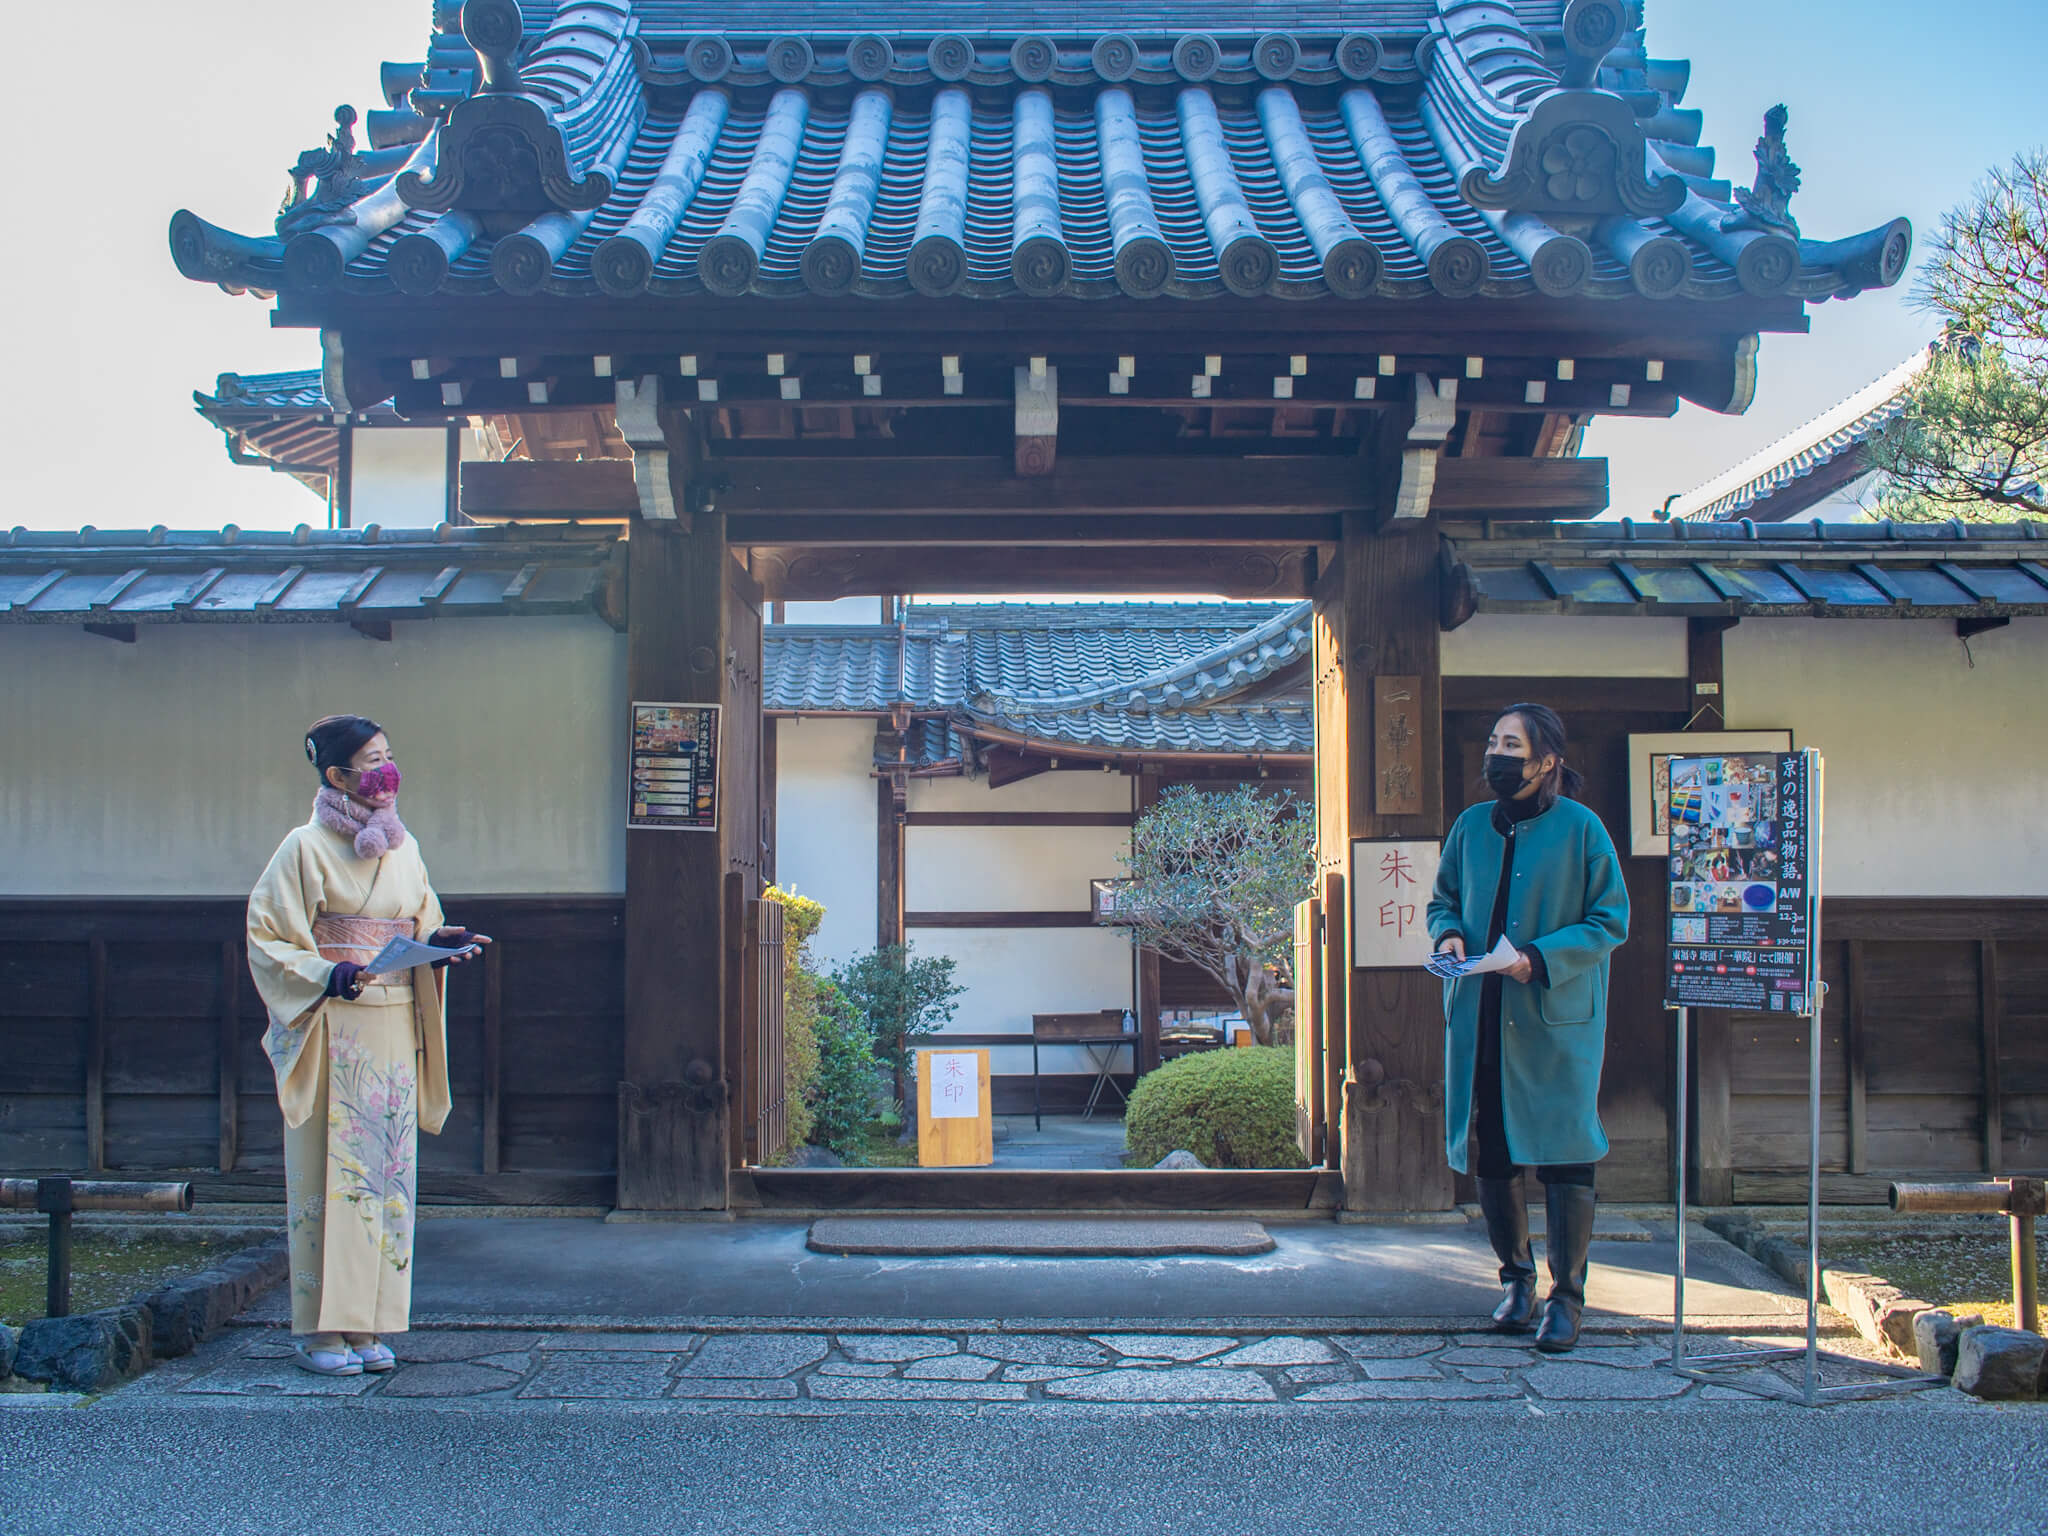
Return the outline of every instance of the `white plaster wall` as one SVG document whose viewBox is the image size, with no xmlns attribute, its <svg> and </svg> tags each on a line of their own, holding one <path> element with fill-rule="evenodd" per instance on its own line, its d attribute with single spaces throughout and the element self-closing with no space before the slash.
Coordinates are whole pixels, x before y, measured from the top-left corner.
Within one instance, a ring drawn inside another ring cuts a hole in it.
<svg viewBox="0 0 2048 1536">
<path fill-rule="evenodd" d="M 905 829 L 905 907 L 913 911 L 1087 911 L 1092 879 L 1122 876 L 1129 830 L 1118 827 L 1064 826 L 910 826 Z"/>
<path fill-rule="evenodd" d="M 1618 677 L 1687 677 L 1687 622 L 1682 618 L 1648 618 L 1481 614 L 1441 637 L 1441 666 L 1445 676 Z"/>
<path fill-rule="evenodd" d="M 909 807 L 910 811 L 979 812 L 1050 811 L 1130 811 L 1133 806 L 1133 779 L 1121 773 L 1094 769 L 1050 771 L 991 790 L 985 778 L 946 777 L 911 781 Z"/>
<path fill-rule="evenodd" d="M 1132 948 L 1118 930 L 1079 928 L 1073 929 L 912 929 L 909 936 L 916 953 L 952 956 L 956 962 L 955 981 L 966 988 L 949 1031 L 970 1034 L 1016 1033 L 1025 1037 L 1024 1045 L 992 1048 L 992 1072 L 1002 1075 L 1031 1072 L 1031 1014 L 1135 1007 Z M 1093 1071 L 1081 1046 L 1042 1047 L 1042 1069 L 1049 1074 Z M 1118 1070 L 1131 1070 L 1129 1051 L 1119 1050 Z"/>
<path fill-rule="evenodd" d="M 864 595 L 829 601 L 793 601 L 785 605 L 783 622 L 790 624 L 819 625 L 878 625 L 889 621 L 884 612 L 884 598 Z"/>
<path fill-rule="evenodd" d="M 0 632 L 0 892 L 8 895 L 213 896 L 247 893 L 282 836 L 307 817 L 317 782 L 302 753 L 305 726 L 329 712 L 362 712 L 384 723 L 406 777 L 400 809 L 445 893 L 609 893 L 623 890 L 625 640 L 595 618 L 401 621 L 390 643 L 370 641 L 342 625 L 145 624 L 135 645 L 115 643 L 69 627 L 10 626 Z"/>
<path fill-rule="evenodd" d="M 356 526 L 378 523 L 389 527 L 431 527 L 447 519 L 447 431 L 442 428 L 357 428 L 351 429 L 350 520 Z"/>
<path fill-rule="evenodd" d="M 2048 818 L 2040 806 L 2048 749 L 2048 619 L 2031 618 L 1974 638 L 1966 650 L 1948 621 L 1746 619 L 1723 637 L 1726 685 L 1731 728 L 1790 727 L 1799 747 L 1818 747 L 1826 758 L 1824 876 L 1829 895 L 2036 896 L 2048 893 Z"/>
<path fill-rule="evenodd" d="M 877 936 L 877 787 L 872 775 L 875 722 L 864 719 L 783 719 L 777 723 L 776 866 L 778 884 L 824 904 L 826 911 L 812 949 L 826 969 L 874 947 Z"/>
</svg>

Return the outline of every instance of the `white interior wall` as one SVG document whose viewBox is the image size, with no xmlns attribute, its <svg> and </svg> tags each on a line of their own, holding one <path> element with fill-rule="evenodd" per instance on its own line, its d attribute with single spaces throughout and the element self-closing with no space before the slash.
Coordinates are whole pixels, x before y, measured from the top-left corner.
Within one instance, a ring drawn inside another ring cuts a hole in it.
<svg viewBox="0 0 2048 1536">
<path fill-rule="evenodd" d="M 350 429 L 350 521 L 359 527 L 374 523 L 389 527 L 431 527 L 447 519 L 448 436 L 445 428 L 358 427 Z"/>
<path fill-rule="evenodd" d="M 1791 728 L 1799 747 L 1818 747 L 1826 760 L 1824 878 L 1828 895 L 2039 896 L 2048 892 L 2048 820 L 2038 804 L 2042 762 L 2048 761 L 2048 694 L 2048 619 L 2024 618 L 1963 644 L 1948 621 L 1868 619 L 1810 620 L 1747 619 L 1724 635 L 1725 684 L 1731 729 Z"/>
<path fill-rule="evenodd" d="M 858 625 L 873 626 L 888 622 L 884 610 L 885 599 L 865 595 L 828 601 L 793 601 L 786 603 L 782 622 L 790 624 L 817 625 Z"/>
<path fill-rule="evenodd" d="M 1020 1034 L 1025 1044 L 992 1048 L 991 1070 L 998 1075 L 1029 1074 L 1032 1064 L 1029 1040 L 1032 1014 L 1135 1008 L 1132 948 L 1121 932 L 1112 929 L 1076 928 L 1068 929 L 914 929 L 909 936 L 917 953 L 951 956 L 956 961 L 955 981 L 965 988 L 949 1031 L 972 1034 Z M 1081 1046 L 1041 1047 L 1041 1067 L 1047 1073 L 1076 1073 L 1093 1071 Z M 1119 1048 L 1118 1071 L 1132 1070 L 1129 1052 Z"/>
<path fill-rule="evenodd" d="M 812 947 L 816 958 L 828 969 L 874 947 L 877 939 L 877 794 L 873 775 L 874 720 L 816 718 L 779 720 L 776 731 L 776 868 L 778 884 L 825 905 L 826 912 Z"/>
<path fill-rule="evenodd" d="M 1445 676 L 1618 677 L 1687 677 L 1687 622 L 1685 618 L 1648 618 L 1481 614 L 1441 636 L 1441 667 Z"/>
<path fill-rule="evenodd" d="M 914 911 L 1083 911 L 1089 909 L 1091 880 L 1121 876 L 1129 834 L 1126 828 L 1081 826 L 912 826 L 905 828 L 905 908 Z"/>
<path fill-rule="evenodd" d="M 144 624 L 134 645 L 111 642 L 72 627 L 9 626 L 0 636 L 0 885 L 4 895 L 213 896 L 246 894 L 284 833 L 307 818 L 317 782 L 303 755 L 303 731 L 317 717 L 346 710 L 384 723 L 407 780 L 399 804 L 440 890 L 449 893 L 612 893 L 624 889 L 625 640 L 594 617 L 398 622 L 391 643 L 368 640 L 341 624 Z"/>
</svg>

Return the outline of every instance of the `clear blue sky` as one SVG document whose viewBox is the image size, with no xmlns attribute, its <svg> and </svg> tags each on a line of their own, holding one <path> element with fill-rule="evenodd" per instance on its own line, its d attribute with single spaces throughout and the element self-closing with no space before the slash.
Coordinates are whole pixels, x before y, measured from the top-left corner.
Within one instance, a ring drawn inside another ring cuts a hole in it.
<svg viewBox="0 0 2048 1536">
<path fill-rule="evenodd" d="M 8 5 L 8 42 L 21 67 L 0 98 L 0 135 L 18 149 L 9 167 L 16 231 L 0 245 L 0 292 L 14 365 L 0 375 L 0 526 L 285 526 L 322 516 L 318 500 L 284 477 L 228 465 L 218 436 L 190 414 L 190 392 L 223 372 L 309 367 L 317 355 L 311 335 L 270 330 L 265 305 L 180 279 L 167 257 L 166 223 L 179 205 L 242 231 L 266 227 L 296 151 L 322 142 L 336 102 L 375 106 L 378 61 L 422 56 L 430 0 L 358 0 L 331 6 L 284 0 L 110 0 L 82 33 L 78 8 Z M 1648 0 L 1651 52 L 1695 62 L 1688 105 L 1701 107 L 1724 174 L 1746 181 L 1763 110 L 1781 99 L 1791 107 L 1790 146 L 1806 177 L 1794 210 L 1811 236 L 1832 239 L 1905 213 L 1922 231 L 1990 165 L 2048 140 L 2039 76 L 2048 52 L 2048 0 L 1965 0 L 1941 8 L 1884 0 Z M 1812 335 L 1765 341 L 1758 401 L 1746 417 L 1727 419 L 1688 407 L 1672 422 L 1600 422 L 1589 433 L 1587 451 L 1612 457 L 1615 511 L 1645 511 L 1809 418 L 1900 360 L 1933 329 L 1897 292 L 1814 307 Z"/>
</svg>

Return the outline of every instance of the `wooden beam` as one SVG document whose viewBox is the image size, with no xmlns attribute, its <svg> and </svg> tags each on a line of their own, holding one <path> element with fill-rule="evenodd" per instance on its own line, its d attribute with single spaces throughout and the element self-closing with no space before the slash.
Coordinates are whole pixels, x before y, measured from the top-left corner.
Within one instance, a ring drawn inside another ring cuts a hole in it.
<svg viewBox="0 0 2048 1536">
<path fill-rule="evenodd" d="M 723 1058 L 725 1033 L 722 888 L 725 861 L 722 837 L 687 831 L 632 829 L 626 835 L 624 1078 L 619 1089 L 618 1203 L 623 1209 L 716 1210 L 729 1205 L 728 1076 Z M 631 591 L 627 665 L 628 698 L 655 702 L 724 703 L 727 695 L 726 634 L 727 551 L 722 517 L 699 511 L 687 533 L 675 524 L 638 520 L 628 541 Z M 669 416 L 672 492 L 686 506 L 698 446 L 687 419 Z"/>
<path fill-rule="evenodd" d="M 1228 597 L 1298 598 L 1306 596 L 1313 549 L 1308 546 L 1213 547 L 1116 546 L 1079 548 L 961 545 L 949 547 L 861 546 L 818 547 L 752 546 L 754 570 L 771 600 L 825 600 L 872 593 L 934 591 L 1001 594 L 1028 591 L 1143 593 L 1209 592 Z"/>
<path fill-rule="evenodd" d="M 513 460 L 465 462 L 461 467 L 460 505 L 465 515 L 483 522 L 525 517 L 624 519 L 637 512 L 639 503 L 633 458 L 574 461 Z"/>
<path fill-rule="evenodd" d="M 1340 525 L 1336 512 L 1286 513 L 1015 513 L 975 518 L 936 512 L 809 515 L 801 512 L 744 513 L 728 518 L 728 536 L 735 545 L 848 547 L 891 546 L 946 548 L 989 546 L 1011 549 L 1039 547 L 1117 549 L 1128 547 L 1241 547 L 1257 549 L 1336 542 Z"/>
<path fill-rule="evenodd" d="M 1723 730 L 1727 728 L 1723 635 L 1740 621 L 1736 618 L 1721 616 L 1690 617 L 1687 622 L 1688 692 L 1685 710 L 1689 717 L 1686 730 Z"/>
<path fill-rule="evenodd" d="M 1069 826 L 1129 827 L 1134 824 L 1135 814 L 1131 812 L 910 812 L 901 819 L 907 827 L 1027 826 L 1032 827 Z"/>
<path fill-rule="evenodd" d="M 1605 510 L 1609 502 L 1609 462 L 1604 458 L 1445 458 L 1438 462 L 1430 508 L 1442 517 L 1516 517 L 1591 518 Z"/>
<path fill-rule="evenodd" d="M 1497 712 L 1510 704 L 1532 699 L 1546 704 L 1568 717 L 1589 713 L 1684 714 L 1688 685 L 1680 678 L 1516 677 L 1455 676 L 1443 679 L 1443 708 L 1448 712 Z"/>
<path fill-rule="evenodd" d="M 1081 928 L 1094 926 L 1094 918 L 1090 911 L 1040 910 L 994 910 L 990 911 L 907 911 L 902 915 L 905 929 L 917 928 L 1024 929 Z"/>
</svg>

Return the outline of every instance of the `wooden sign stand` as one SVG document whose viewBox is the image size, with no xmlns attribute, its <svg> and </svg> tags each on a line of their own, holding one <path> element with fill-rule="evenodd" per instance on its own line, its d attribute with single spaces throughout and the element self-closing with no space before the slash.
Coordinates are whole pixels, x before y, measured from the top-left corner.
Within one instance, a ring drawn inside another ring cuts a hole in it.
<svg viewBox="0 0 2048 1536">
<path fill-rule="evenodd" d="M 984 1050 L 918 1050 L 917 1055 L 918 1145 L 920 1167 L 990 1166 L 993 1160 L 991 1052 Z M 944 1094 L 951 1081 L 941 1082 L 941 1064 L 956 1062 L 961 1058 L 970 1058 L 974 1066 L 974 1082 L 962 1087 L 961 1105 L 971 1104 L 973 1113 L 934 1114 L 934 1094 Z"/>
</svg>

